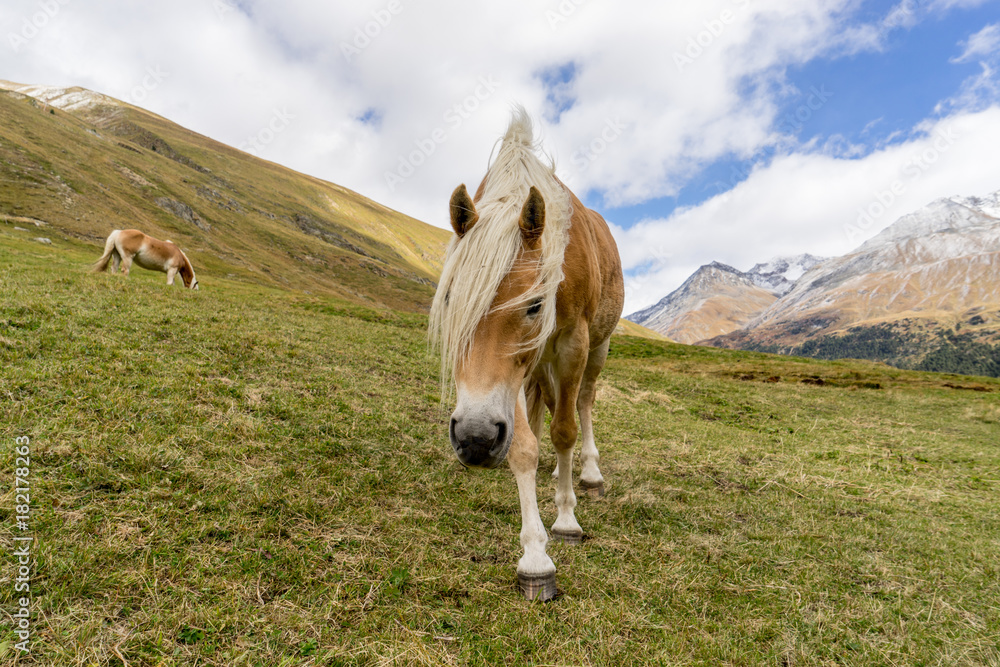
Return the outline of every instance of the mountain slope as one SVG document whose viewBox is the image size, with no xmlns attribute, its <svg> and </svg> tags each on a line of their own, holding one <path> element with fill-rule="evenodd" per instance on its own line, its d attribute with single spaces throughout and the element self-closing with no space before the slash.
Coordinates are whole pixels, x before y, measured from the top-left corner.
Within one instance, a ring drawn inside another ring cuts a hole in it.
<svg viewBox="0 0 1000 667">
<path fill-rule="evenodd" d="M 95 257 L 111 229 L 134 227 L 180 244 L 196 266 L 202 288 L 210 288 L 213 275 L 334 295 L 354 301 L 407 310 L 425 310 L 429 304 L 449 233 L 384 207 L 350 190 L 257 158 L 190 131 L 145 110 L 81 88 L 53 88 L 0 82 L 0 220 L 23 227 L 24 220 L 37 221 L 48 238 L 71 237 L 94 243 Z"/>
<path fill-rule="evenodd" d="M 748 276 L 725 264 L 714 262 L 700 268 L 683 285 L 650 308 L 629 315 L 626 319 L 658 332 L 677 342 L 691 343 L 727 333 L 739 328 L 777 300 L 774 294 L 754 284 Z"/>
<path fill-rule="evenodd" d="M 757 264 L 746 274 L 754 284 L 768 290 L 780 297 L 789 292 L 802 275 L 825 259 L 808 254 L 804 254 L 787 258 L 775 258 L 768 262 Z"/>
<path fill-rule="evenodd" d="M 826 356 L 861 356 L 920 368 L 934 353 L 959 360 L 962 354 L 993 354 L 975 346 L 1000 344 L 1000 191 L 983 198 L 957 197 L 938 200 L 920 210 L 900 219 L 850 254 L 820 263 L 807 272 L 788 293 L 740 330 L 706 342 L 715 345 Z M 991 362 L 976 367 L 985 372 L 992 368 Z M 975 369 L 960 365 L 965 372 Z"/>
<path fill-rule="evenodd" d="M 651 307 L 634 313 L 626 318 L 683 343 L 695 343 L 708 338 L 725 334 L 741 328 L 771 306 L 781 296 L 789 291 L 800 276 L 823 259 L 806 254 L 788 258 L 775 258 L 769 262 L 757 264 L 748 272 L 741 272 L 730 266 L 717 262 L 702 266 L 679 288 Z"/>
<path fill-rule="evenodd" d="M 938 200 L 927 207 L 902 218 L 850 254 L 824 262 L 806 274 L 784 298 L 751 322 L 748 328 L 780 327 L 782 323 L 811 319 L 837 329 L 861 321 L 893 319 L 907 313 L 935 315 L 957 314 L 985 305 L 1000 304 L 1000 220 L 986 212 L 993 210 L 988 204 L 982 208 L 972 202 L 980 200 L 954 198 Z M 999 192 L 986 201 L 997 202 Z"/>
</svg>

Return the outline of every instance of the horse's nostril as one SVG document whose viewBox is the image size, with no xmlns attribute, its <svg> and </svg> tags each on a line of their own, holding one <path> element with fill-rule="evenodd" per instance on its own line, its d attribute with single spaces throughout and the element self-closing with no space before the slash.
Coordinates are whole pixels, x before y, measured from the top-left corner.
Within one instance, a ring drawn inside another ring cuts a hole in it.
<svg viewBox="0 0 1000 667">
<path fill-rule="evenodd" d="M 506 433 L 507 427 L 505 422 L 496 422 L 497 434 L 495 444 L 502 446 L 506 441 Z"/>
<path fill-rule="evenodd" d="M 457 419 L 452 418 L 450 422 L 450 436 L 453 442 L 456 440 L 456 431 Z"/>
</svg>

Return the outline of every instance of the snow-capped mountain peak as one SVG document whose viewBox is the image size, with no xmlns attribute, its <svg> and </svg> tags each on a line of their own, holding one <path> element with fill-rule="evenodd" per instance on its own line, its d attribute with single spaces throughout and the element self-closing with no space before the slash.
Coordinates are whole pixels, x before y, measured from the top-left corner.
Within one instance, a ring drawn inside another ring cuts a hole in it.
<svg viewBox="0 0 1000 667">
<path fill-rule="evenodd" d="M 76 111 L 99 105 L 114 106 L 118 107 L 122 106 L 121 102 L 110 97 L 79 87 L 61 87 L 38 85 L 28 85 L 0 80 L 0 88 L 28 96 L 65 111 Z"/>
<path fill-rule="evenodd" d="M 746 275 L 756 285 L 772 292 L 779 296 L 786 294 L 793 286 L 795 282 L 811 268 L 825 259 L 807 254 L 802 254 L 796 256 L 784 258 L 774 258 L 768 262 L 755 265 Z"/>
<path fill-rule="evenodd" d="M 742 326 L 752 317 L 772 304 L 777 299 L 773 293 L 754 284 L 748 275 L 728 265 L 716 261 L 699 268 L 687 281 L 656 304 L 644 310 L 629 315 L 626 319 L 655 330 L 679 342 L 691 343 L 726 333 Z"/>
<path fill-rule="evenodd" d="M 984 197 L 952 197 L 935 200 L 925 207 L 898 219 L 877 235 L 866 242 L 854 252 L 870 251 L 875 248 L 889 244 L 898 244 L 905 240 L 942 233 L 955 232 L 965 233 L 976 228 L 987 228 L 995 226 L 1000 216 L 1000 190 Z"/>
</svg>

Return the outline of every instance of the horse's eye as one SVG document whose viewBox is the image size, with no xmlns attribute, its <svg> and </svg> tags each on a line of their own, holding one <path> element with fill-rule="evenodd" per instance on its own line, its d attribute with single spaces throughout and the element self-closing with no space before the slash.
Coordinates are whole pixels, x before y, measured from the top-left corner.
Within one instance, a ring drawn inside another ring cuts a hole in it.
<svg viewBox="0 0 1000 667">
<path fill-rule="evenodd" d="M 444 302 L 447 306 L 449 303 L 450 291 L 448 291 L 445 296 L 444 298 Z"/>
<path fill-rule="evenodd" d="M 542 299 L 537 299 L 530 305 L 526 312 L 527 316 L 532 317 L 539 313 L 542 305 Z"/>
</svg>

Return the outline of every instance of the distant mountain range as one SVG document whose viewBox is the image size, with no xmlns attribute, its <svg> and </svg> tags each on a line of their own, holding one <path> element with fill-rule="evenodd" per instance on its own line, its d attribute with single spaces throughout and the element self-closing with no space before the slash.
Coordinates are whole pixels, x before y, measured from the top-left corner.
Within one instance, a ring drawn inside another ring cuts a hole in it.
<svg viewBox="0 0 1000 667">
<path fill-rule="evenodd" d="M 823 259 L 806 254 L 789 258 L 780 258 L 754 266 L 749 272 L 742 272 L 730 266 L 717 262 L 702 266 L 679 288 L 651 307 L 630 315 L 626 318 L 682 343 L 695 343 L 740 329 L 775 303 L 783 295 L 790 291 L 798 278 Z"/>
<path fill-rule="evenodd" d="M 746 274 L 716 262 L 702 267 L 683 285 L 654 306 L 627 318 L 682 342 L 828 358 L 854 357 L 877 360 L 904 367 L 1000 376 L 1000 190 L 985 197 L 956 197 L 941 199 L 900 219 L 848 255 L 827 259 L 804 256 L 759 264 Z"/>
</svg>

